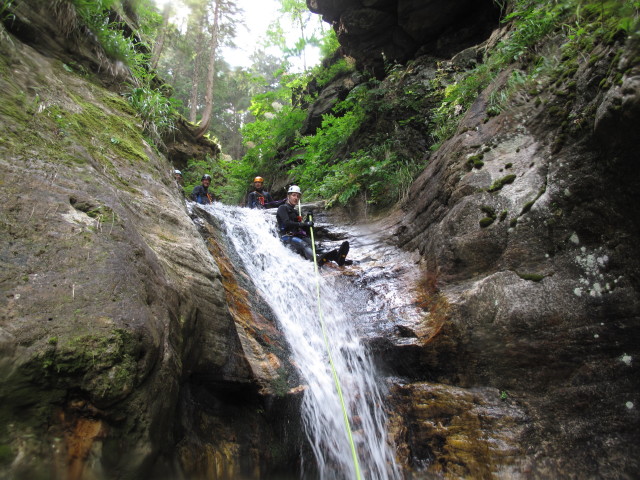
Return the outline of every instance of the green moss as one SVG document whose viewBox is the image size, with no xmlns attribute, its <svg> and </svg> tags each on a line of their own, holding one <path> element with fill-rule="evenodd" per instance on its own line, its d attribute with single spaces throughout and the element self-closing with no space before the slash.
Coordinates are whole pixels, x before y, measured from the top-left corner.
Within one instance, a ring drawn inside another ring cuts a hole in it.
<svg viewBox="0 0 640 480">
<path fill-rule="evenodd" d="M 271 386 L 273 389 L 275 394 L 280 397 L 284 397 L 289 391 L 288 376 L 285 368 L 282 367 L 277 370 L 277 377 L 271 381 Z"/>
<path fill-rule="evenodd" d="M 557 135 L 556 136 L 551 146 L 551 153 L 553 154 L 557 154 L 562 148 L 563 147 L 566 140 L 566 134 L 562 133 L 561 133 Z"/>
<path fill-rule="evenodd" d="M 496 214 L 495 209 L 487 205 L 483 205 L 480 207 L 482 212 L 484 212 L 487 216 L 495 219 L 496 218 Z"/>
<path fill-rule="evenodd" d="M 87 334 L 78 336 L 65 341 L 58 341 L 54 344 L 50 343 L 49 348 L 38 357 L 41 367 L 44 371 L 43 377 L 49 384 L 60 388 L 79 387 L 91 393 L 95 399 L 106 401 L 112 401 L 129 392 L 134 386 L 136 379 L 138 348 L 137 343 L 129 331 L 116 329 L 103 336 L 95 334 Z"/>
<path fill-rule="evenodd" d="M 484 166 L 484 162 L 481 160 L 485 157 L 484 156 L 481 152 L 481 154 L 473 155 L 467 158 L 467 164 L 472 168 L 480 169 Z"/>
<path fill-rule="evenodd" d="M 483 217 L 479 222 L 479 224 L 481 228 L 485 228 L 489 226 L 495 221 L 495 217 Z"/>
<path fill-rule="evenodd" d="M 6 465 L 10 464 L 13 460 L 15 456 L 10 445 L 6 444 L 0 444 L 0 465 Z"/>
<path fill-rule="evenodd" d="M 114 94 L 106 94 L 108 95 L 101 96 L 100 99 L 104 104 L 113 109 L 134 117 L 138 114 L 133 107 L 126 100 L 121 97 Z"/>
<path fill-rule="evenodd" d="M 533 201 L 527 202 L 523 207 L 521 211 L 520 215 L 522 215 L 526 213 L 531 209 L 535 202 L 535 200 Z"/>
<path fill-rule="evenodd" d="M 568 114 L 566 110 L 559 106 L 555 105 L 550 107 L 549 107 L 547 111 L 548 112 L 550 116 L 560 119 L 560 118 L 565 119 Z"/>
<path fill-rule="evenodd" d="M 534 274 L 526 273 L 522 273 L 516 272 L 517 275 L 521 278 L 528 281 L 539 282 L 546 277 L 544 276 L 546 275 Z"/>
<path fill-rule="evenodd" d="M 503 188 L 504 185 L 511 184 L 516 179 L 516 175 L 514 174 L 509 174 L 495 181 L 487 190 L 487 191 L 491 192 L 495 192 Z"/>
<path fill-rule="evenodd" d="M 517 226 L 518 220 L 517 218 L 514 218 L 510 221 L 509 226 L 511 228 L 515 228 Z"/>
<path fill-rule="evenodd" d="M 502 211 L 499 216 L 499 221 L 501 222 L 505 220 L 508 214 L 508 209 L 507 211 L 506 209 Z"/>
</svg>

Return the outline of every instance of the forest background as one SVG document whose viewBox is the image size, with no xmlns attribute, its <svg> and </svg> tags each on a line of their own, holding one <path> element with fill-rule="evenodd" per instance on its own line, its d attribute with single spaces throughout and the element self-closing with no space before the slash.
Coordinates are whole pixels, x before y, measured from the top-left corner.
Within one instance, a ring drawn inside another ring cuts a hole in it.
<svg viewBox="0 0 640 480">
<path fill-rule="evenodd" d="M 446 62 L 437 62 L 436 75 L 426 80 L 408 83 L 412 65 L 387 64 L 383 75 L 356 70 L 355 61 L 342 55 L 335 32 L 308 10 L 305 0 L 278 0 L 280 17 L 270 25 L 264 37 L 254 45 L 249 67 L 232 66 L 224 59 L 237 40 L 245 16 L 237 0 L 185 0 L 158 5 L 152 0 L 72 0 L 87 27 L 99 38 L 109 56 L 123 60 L 135 78 L 129 90 L 123 93 L 142 118 L 149 141 L 162 152 L 165 140 L 171 136 L 180 115 L 196 126 L 197 135 L 205 135 L 219 144 L 222 153 L 215 158 L 191 159 L 184 165 L 175 165 L 183 171 L 187 193 L 208 173 L 215 178 L 210 189 L 223 203 L 242 204 L 255 176 L 264 176 L 269 189 L 292 181 L 300 185 L 308 199 L 323 198 L 331 204 L 347 204 L 357 198 L 376 208 L 386 208 L 404 197 L 416 175 L 425 168 L 431 153 L 455 133 L 460 118 L 483 89 L 508 69 L 509 79 L 490 98 L 489 115 L 498 115 L 520 90 L 534 93 L 580 52 L 589 52 L 590 44 L 637 31 L 640 1 L 599 1 L 580 0 L 495 2 L 501 12 L 495 26 L 507 25 L 511 32 L 473 67 L 458 71 Z M 318 128 L 305 128 L 309 107 L 328 83 L 351 75 L 355 86 L 324 115 Z M 564 56 L 550 59 L 535 48 L 548 35 L 562 36 Z M 128 35 L 126 26 L 111 19 L 110 9 L 118 10 L 138 28 L 137 35 Z M 318 65 L 307 65 L 305 54 L 310 47 L 317 47 L 323 60 Z M 481 157 L 471 161 L 470 168 L 481 168 Z M 0 15 L 13 0 L 1 0 Z M 412 130 L 412 135 L 396 133 Z M 385 115 L 394 121 L 385 123 Z"/>
</svg>

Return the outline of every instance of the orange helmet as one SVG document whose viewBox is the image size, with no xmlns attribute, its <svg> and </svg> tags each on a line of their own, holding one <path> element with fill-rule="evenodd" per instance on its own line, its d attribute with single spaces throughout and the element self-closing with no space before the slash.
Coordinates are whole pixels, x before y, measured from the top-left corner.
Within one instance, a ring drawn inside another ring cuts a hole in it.
<svg viewBox="0 0 640 480">
<path fill-rule="evenodd" d="M 255 182 L 253 183 L 259 182 L 263 183 L 264 182 L 262 177 L 258 176 L 256 177 L 255 177 L 253 182 Z"/>
</svg>

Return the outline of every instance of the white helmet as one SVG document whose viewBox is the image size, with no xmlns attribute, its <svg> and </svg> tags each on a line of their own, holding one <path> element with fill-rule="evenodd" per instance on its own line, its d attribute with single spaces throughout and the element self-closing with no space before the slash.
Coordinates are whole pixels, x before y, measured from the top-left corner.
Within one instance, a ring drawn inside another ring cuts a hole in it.
<svg viewBox="0 0 640 480">
<path fill-rule="evenodd" d="M 178 175 L 182 175 L 181 171 L 176 169 L 174 170 L 174 174 Z"/>
<path fill-rule="evenodd" d="M 289 188 L 287 193 L 289 194 L 293 193 L 297 193 L 301 195 L 301 191 L 299 187 L 296 185 L 291 185 Z"/>
</svg>

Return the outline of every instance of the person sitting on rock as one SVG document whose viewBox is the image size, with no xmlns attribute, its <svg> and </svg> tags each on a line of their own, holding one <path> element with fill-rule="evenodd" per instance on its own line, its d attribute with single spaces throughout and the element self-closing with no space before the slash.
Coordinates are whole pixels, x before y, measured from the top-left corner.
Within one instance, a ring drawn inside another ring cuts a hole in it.
<svg viewBox="0 0 640 480">
<path fill-rule="evenodd" d="M 246 205 L 248 208 L 255 209 L 260 209 L 273 208 L 277 207 L 285 202 L 285 200 L 274 201 L 270 193 L 263 190 L 264 179 L 258 175 L 253 181 L 254 190 L 248 194 Z"/>
<path fill-rule="evenodd" d="M 200 204 L 207 205 L 212 204 L 214 199 L 213 195 L 208 192 L 209 187 L 211 182 L 211 176 L 207 174 L 204 174 L 201 179 L 201 185 L 196 186 L 193 190 L 191 194 L 191 199 L 195 202 Z"/>
<path fill-rule="evenodd" d="M 313 260 L 313 247 L 312 242 L 307 232 L 314 226 L 308 215 L 306 221 L 303 221 L 298 205 L 302 194 L 300 188 L 293 184 L 288 190 L 286 201 L 278 207 L 277 215 L 278 229 L 281 241 L 287 246 L 304 257 L 308 260 Z M 340 266 L 344 265 L 349 249 L 349 243 L 344 241 L 339 248 L 317 255 L 317 262 L 320 267 L 330 261 L 334 261 Z"/>
</svg>

